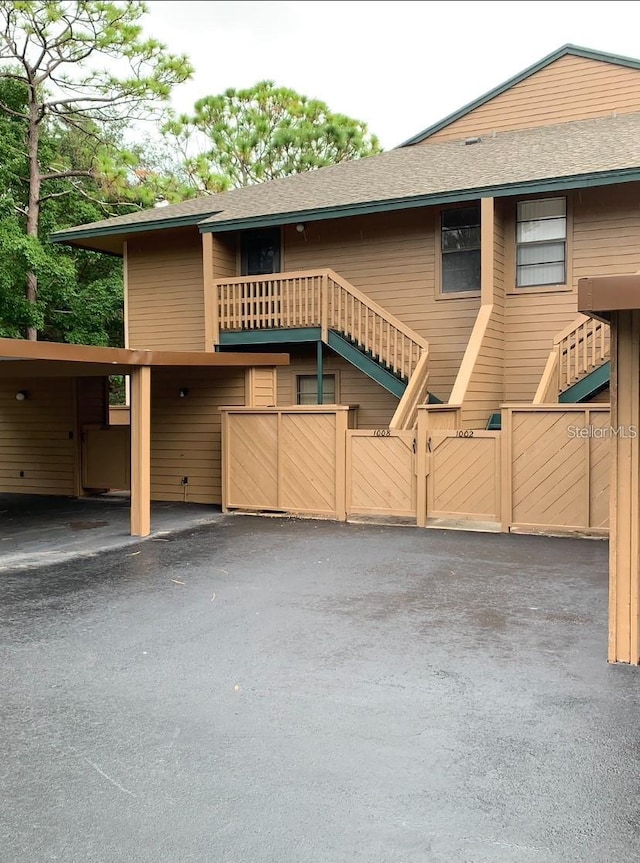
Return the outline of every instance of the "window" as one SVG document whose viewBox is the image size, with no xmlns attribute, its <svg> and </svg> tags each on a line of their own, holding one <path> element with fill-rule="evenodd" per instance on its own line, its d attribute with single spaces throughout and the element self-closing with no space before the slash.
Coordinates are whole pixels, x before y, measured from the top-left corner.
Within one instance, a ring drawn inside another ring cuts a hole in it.
<svg viewBox="0 0 640 863">
<path fill-rule="evenodd" d="M 516 287 L 522 287 L 566 284 L 566 239 L 567 231 L 566 198 L 545 199 L 517 202 L 517 224 Z"/>
<path fill-rule="evenodd" d="M 317 395 L 317 375 L 298 375 L 296 379 L 296 403 L 300 405 L 314 405 L 318 404 Z M 325 374 L 323 377 L 323 404 L 336 404 L 335 374 Z"/>
<path fill-rule="evenodd" d="M 241 234 L 241 275 L 263 275 L 280 272 L 281 239 L 280 228 L 275 229 L 251 230 Z"/>
<path fill-rule="evenodd" d="M 480 206 L 467 207 L 443 210 L 441 214 L 441 293 L 448 294 L 463 292 L 480 291 Z"/>
</svg>

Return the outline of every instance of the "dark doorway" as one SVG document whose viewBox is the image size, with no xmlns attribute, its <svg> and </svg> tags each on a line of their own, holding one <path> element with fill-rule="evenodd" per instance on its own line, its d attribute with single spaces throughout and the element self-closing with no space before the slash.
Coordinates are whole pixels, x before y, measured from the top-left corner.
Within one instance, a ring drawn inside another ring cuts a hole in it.
<svg viewBox="0 0 640 863">
<path fill-rule="evenodd" d="M 280 228 L 270 228 L 266 229 L 251 230 L 241 233 L 241 275 L 264 275 L 281 271 L 281 233 Z"/>
</svg>

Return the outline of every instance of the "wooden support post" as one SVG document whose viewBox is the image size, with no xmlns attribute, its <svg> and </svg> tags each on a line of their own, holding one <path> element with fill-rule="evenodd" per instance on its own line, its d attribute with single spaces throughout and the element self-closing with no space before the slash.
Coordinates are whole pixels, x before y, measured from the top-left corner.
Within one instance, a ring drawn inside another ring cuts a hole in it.
<svg viewBox="0 0 640 863">
<path fill-rule="evenodd" d="M 640 548 L 639 544 L 640 514 L 640 408 L 640 311 L 613 312 L 611 323 L 611 426 L 617 433 L 612 436 L 612 452 L 610 527 L 609 638 L 608 661 L 635 664 L 640 664 Z"/>
<path fill-rule="evenodd" d="M 317 404 L 321 406 L 324 402 L 324 368 L 323 345 L 322 341 L 320 339 L 317 343 Z"/>
<path fill-rule="evenodd" d="M 150 461 L 151 369 L 147 366 L 133 368 L 131 380 L 131 534 L 135 536 L 147 536 L 151 529 L 150 480 Z"/>
<path fill-rule="evenodd" d="M 219 308 L 217 288 L 215 284 L 214 259 L 214 235 L 208 232 L 202 234 L 203 270 L 204 310 L 204 332 L 205 336 L 204 351 L 214 351 L 219 343 Z"/>
</svg>

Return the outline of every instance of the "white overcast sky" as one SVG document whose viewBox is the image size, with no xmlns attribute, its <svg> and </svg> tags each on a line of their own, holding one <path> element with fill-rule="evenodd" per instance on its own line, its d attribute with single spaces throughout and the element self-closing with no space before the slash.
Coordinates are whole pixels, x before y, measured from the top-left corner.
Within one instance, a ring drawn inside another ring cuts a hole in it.
<svg viewBox="0 0 640 863">
<path fill-rule="evenodd" d="M 640 1 L 608 2 L 581 0 L 574 2 L 548 2 L 544 0 L 481 2 L 415 0 L 408 2 L 317 0 L 293 0 L 289 2 L 222 2 L 215 0 L 151 0 L 144 30 L 165 42 L 172 51 L 187 53 L 197 71 L 192 81 L 176 89 L 172 103 L 180 111 L 188 110 L 198 97 L 220 93 L 228 87 L 246 87 L 266 78 L 328 103 L 331 109 L 365 121 L 387 149 L 394 146 L 568 42 L 603 51 L 640 58 Z"/>
</svg>

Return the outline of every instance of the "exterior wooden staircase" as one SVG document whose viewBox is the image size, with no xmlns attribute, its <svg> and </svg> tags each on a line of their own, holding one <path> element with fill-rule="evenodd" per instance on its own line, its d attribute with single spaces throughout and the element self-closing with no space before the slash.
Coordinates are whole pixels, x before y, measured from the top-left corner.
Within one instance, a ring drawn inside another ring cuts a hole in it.
<svg viewBox="0 0 640 863">
<path fill-rule="evenodd" d="M 216 295 L 214 331 L 214 345 L 222 347 L 249 343 L 253 345 L 281 342 L 321 341 L 398 397 L 400 401 L 391 423 L 391 428 L 399 429 L 414 428 L 419 404 L 424 403 L 428 395 L 428 343 L 414 331 L 331 269 L 232 278 L 215 282 Z"/>
<path fill-rule="evenodd" d="M 603 389 L 609 383 L 610 371 L 610 340 L 609 325 L 596 319 L 582 315 L 555 336 L 554 343 L 532 403 L 537 404 L 563 402 L 572 403 L 584 401 Z"/>
</svg>

